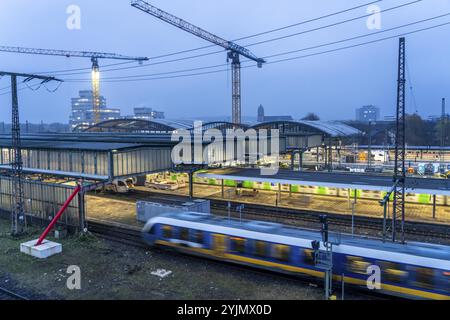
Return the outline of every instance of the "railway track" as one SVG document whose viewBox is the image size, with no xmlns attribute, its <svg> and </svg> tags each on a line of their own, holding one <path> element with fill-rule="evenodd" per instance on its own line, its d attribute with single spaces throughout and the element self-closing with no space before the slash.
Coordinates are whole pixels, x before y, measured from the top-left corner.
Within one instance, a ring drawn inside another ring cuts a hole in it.
<svg viewBox="0 0 450 320">
<path fill-rule="evenodd" d="M 17 293 L 11 291 L 5 288 L 1 287 L 0 288 L 0 300 L 29 300 L 29 299 Z"/>
<path fill-rule="evenodd" d="M 350 227 L 352 223 L 352 217 L 348 214 L 342 214 L 296 209 L 281 207 L 277 207 L 247 203 L 244 202 L 245 207 L 242 211 L 243 216 L 259 217 L 277 221 L 289 220 L 293 222 L 300 221 L 315 225 L 319 229 L 319 215 L 327 215 L 330 226 L 334 226 L 339 228 L 346 227 Z M 405 233 L 408 235 L 446 239 L 450 239 L 450 225 L 413 221 L 405 221 Z M 133 197 L 121 197 L 121 200 L 133 201 L 138 200 L 157 201 L 163 199 L 170 201 L 171 199 L 182 200 L 186 201 L 188 197 L 157 192 L 146 192 L 139 190 L 135 190 Z M 354 222 L 355 228 L 362 229 L 366 229 L 379 232 L 382 230 L 383 220 L 381 218 L 356 215 Z M 223 215 L 228 211 L 228 200 L 210 199 L 211 203 L 211 208 L 214 212 L 219 212 Z M 243 204 L 240 202 L 230 201 L 233 209 L 238 205 Z M 390 221 L 388 220 L 387 226 L 390 227 Z"/>
<path fill-rule="evenodd" d="M 329 224 L 338 228 L 347 228 L 351 226 L 352 222 L 352 217 L 348 214 L 338 214 L 326 212 L 314 211 L 262 205 L 247 203 L 244 202 L 243 217 L 259 218 L 260 217 L 270 220 L 300 222 L 306 222 L 319 228 L 319 215 L 327 215 Z M 450 225 L 438 224 L 424 222 L 406 221 L 404 226 L 405 234 L 414 236 L 429 237 L 444 239 L 450 239 Z M 169 202 L 174 199 L 186 201 L 187 197 L 178 195 L 173 195 L 156 192 L 151 192 L 135 190 L 132 195 L 123 196 L 119 194 L 120 200 L 131 201 L 141 200 L 148 201 L 164 201 Z M 381 232 L 383 222 L 381 218 L 356 215 L 354 221 L 354 227 L 358 229 L 364 229 Z M 226 215 L 228 208 L 228 200 L 210 199 L 212 213 L 219 213 L 222 215 Z M 243 202 L 230 201 L 233 209 Z M 389 220 L 386 226 L 390 226 Z M 235 214 L 234 209 L 231 210 Z"/>
<path fill-rule="evenodd" d="M 148 247 L 142 240 L 141 231 L 137 229 L 132 229 L 128 227 L 115 224 L 110 224 L 108 223 L 89 220 L 88 225 L 89 231 L 100 236 L 105 239 L 118 242 L 124 244 L 144 248 Z"/>
<path fill-rule="evenodd" d="M 351 215 L 332 214 L 325 212 L 298 210 L 280 207 L 271 207 L 253 204 L 246 204 L 241 214 L 245 215 L 258 216 L 277 219 L 296 220 L 319 224 L 319 215 L 327 215 L 329 224 L 340 227 L 351 227 L 352 219 Z M 404 226 L 406 234 L 424 236 L 431 236 L 446 239 L 450 239 L 450 226 L 420 222 L 407 221 Z M 356 216 L 354 222 L 355 228 L 361 228 L 379 231 L 382 231 L 382 219 L 378 218 L 362 216 Z M 215 210 L 226 211 L 228 207 L 228 202 L 219 200 L 211 200 L 211 208 Z M 238 204 L 231 202 L 234 208 Z"/>
</svg>

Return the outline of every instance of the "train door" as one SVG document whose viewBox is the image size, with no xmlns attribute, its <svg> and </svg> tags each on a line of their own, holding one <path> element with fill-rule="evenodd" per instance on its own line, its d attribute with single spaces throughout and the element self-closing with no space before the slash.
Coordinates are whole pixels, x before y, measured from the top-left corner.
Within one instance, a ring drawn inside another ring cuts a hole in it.
<svg viewBox="0 0 450 320">
<path fill-rule="evenodd" d="M 213 249 L 215 253 L 219 255 L 223 255 L 225 253 L 226 249 L 226 236 L 221 234 L 213 234 Z"/>
</svg>

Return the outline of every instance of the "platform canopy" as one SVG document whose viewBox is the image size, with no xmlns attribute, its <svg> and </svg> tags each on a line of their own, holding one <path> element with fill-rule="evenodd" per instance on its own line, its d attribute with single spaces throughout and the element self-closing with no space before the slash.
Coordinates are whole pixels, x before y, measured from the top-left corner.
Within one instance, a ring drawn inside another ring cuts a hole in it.
<svg viewBox="0 0 450 320">
<path fill-rule="evenodd" d="M 285 170 L 280 169 L 276 175 L 261 175 L 261 169 L 233 168 L 216 169 L 198 173 L 199 177 L 240 181 L 246 181 L 276 183 L 292 185 L 317 186 L 338 188 L 383 191 L 389 191 L 393 184 L 391 176 L 373 175 L 353 173 L 304 172 Z M 407 192 L 423 194 L 432 194 L 450 196 L 450 179 L 437 179 L 408 177 L 406 180 L 406 186 Z"/>
<path fill-rule="evenodd" d="M 172 145 L 158 141 L 154 143 L 150 141 L 140 143 L 122 142 L 102 142 L 97 140 L 91 141 L 86 137 L 78 137 L 73 135 L 69 137 L 62 135 L 44 135 L 40 136 L 24 136 L 21 140 L 23 170 L 25 174 L 47 175 L 87 179 L 97 181 L 110 180 L 118 178 L 141 175 L 167 170 L 173 167 L 171 156 Z M 12 143 L 10 137 L 2 136 L 0 140 L 0 171 L 12 171 Z M 124 137 L 124 141 L 130 141 L 130 137 Z"/>
<path fill-rule="evenodd" d="M 262 122 L 252 125 L 251 128 L 258 129 L 280 129 L 280 135 L 293 134 L 305 134 L 303 135 L 321 134 L 326 136 L 335 138 L 353 136 L 361 133 L 358 129 L 337 121 L 317 121 L 295 120 L 282 120 L 278 121 L 274 121 Z"/>
</svg>

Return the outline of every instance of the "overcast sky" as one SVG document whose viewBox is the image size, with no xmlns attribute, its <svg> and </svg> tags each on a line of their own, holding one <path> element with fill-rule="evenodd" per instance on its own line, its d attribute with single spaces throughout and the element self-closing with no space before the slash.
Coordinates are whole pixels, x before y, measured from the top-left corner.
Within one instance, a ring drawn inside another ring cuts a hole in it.
<svg viewBox="0 0 450 320">
<path fill-rule="evenodd" d="M 242 70 L 242 107 L 244 116 L 255 116 L 258 105 L 263 103 L 267 115 L 287 114 L 299 119 L 311 110 L 326 120 L 355 118 L 355 108 L 369 103 L 379 106 L 383 115 L 393 115 L 395 111 L 398 39 L 392 39 L 346 50 L 279 63 L 267 64 L 262 69 L 246 68 Z M 56 49 L 112 52 L 127 55 L 152 57 L 208 45 L 205 41 L 165 23 L 130 6 L 129 0 L 0 0 L 0 45 Z M 372 1 L 338 0 L 230 0 L 226 1 L 196 0 L 148 0 L 153 4 L 226 39 L 234 39 L 318 17 Z M 120 107 L 123 115 L 131 114 L 134 106 L 143 104 L 165 112 L 167 118 L 227 116 L 231 115 L 231 89 L 229 72 L 221 72 L 197 76 L 136 82 L 102 82 L 101 94 L 105 96 L 110 107 Z M 406 36 L 408 69 L 408 87 L 412 84 L 416 105 L 408 88 L 407 111 L 411 113 L 417 110 L 424 117 L 440 113 L 441 97 L 450 98 L 450 24 L 443 27 Z M 450 12 L 450 0 L 424 0 L 419 3 L 381 14 L 381 30 L 369 30 L 364 19 L 282 40 L 248 47 L 254 54 L 262 57 L 376 32 Z M 42 88 L 38 91 L 22 90 L 19 95 L 22 121 L 67 122 L 71 110 L 70 98 L 77 96 L 77 90 L 90 89 L 89 70 L 84 74 L 59 76 L 64 79 L 82 79 L 86 82 L 66 82 L 53 94 Z M 34 73 L 90 67 L 90 59 L 25 55 L 0 52 L 0 70 Z M 143 74 L 147 75 L 225 64 L 227 55 L 223 52 L 205 57 L 126 70 L 102 72 L 101 79 Z M 450 15 L 438 19 L 352 41 L 279 57 L 266 59 L 270 61 L 328 50 L 381 38 L 435 25 L 450 22 Z M 303 31 L 366 14 L 365 7 L 347 13 L 238 42 L 243 45 Z M 81 10 L 81 30 L 69 30 L 65 24 L 69 16 L 66 12 L 68 5 L 77 5 Z M 0 121 L 10 122 L 10 94 L 2 94 L 0 100 L 4 112 L 0 113 Z M 171 57 L 155 59 L 156 62 L 215 51 L 219 48 L 209 48 Z M 382 10 L 413 0 L 385 0 L 377 3 Z M 0 94 L 8 92 L 9 81 L 4 77 L 0 82 Z M 118 62 L 113 60 L 102 60 L 100 66 Z M 227 66 L 203 70 L 208 71 L 221 70 Z M 48 84 L 49 89 L 53 89 L 55 84 Z"/>
</svg>

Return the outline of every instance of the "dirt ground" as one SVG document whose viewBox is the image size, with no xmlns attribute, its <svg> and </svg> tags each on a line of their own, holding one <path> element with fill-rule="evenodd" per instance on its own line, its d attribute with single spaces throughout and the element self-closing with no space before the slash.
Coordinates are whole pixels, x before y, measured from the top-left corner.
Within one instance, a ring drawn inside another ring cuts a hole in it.
<svg viewBox="0 0 450 320">
<path fill-rule="evenodd" d="M 48 299 L 217 299 L 322 299 L 323 289 L 289 278 L 254 270 L 188 256 L 159 249 L 141 249 L 96 238 L 92 236 L 81 238 L 73 236 L 57 241 L 63 244 L 63 253 L 44 260 L 40 260 L 18 252 L 20 243 L 38 237 L 40 229 L 31 228 L 30 234 L 22 239 L 12 239 L 9 234 L 10 221 L 0 220 L 0 286 L 19 292 L 31 298 Z M 66 271 L 71 264 L 81 268 L 81 290 L 69 290 L 65 284 L 69 275 Z M 173 272 L 164 278 L 150 274 L 158 269 L 163 269 Z M 345 298 L 355 299 L 358 297 L 349 295 Z"/>
</svg>

